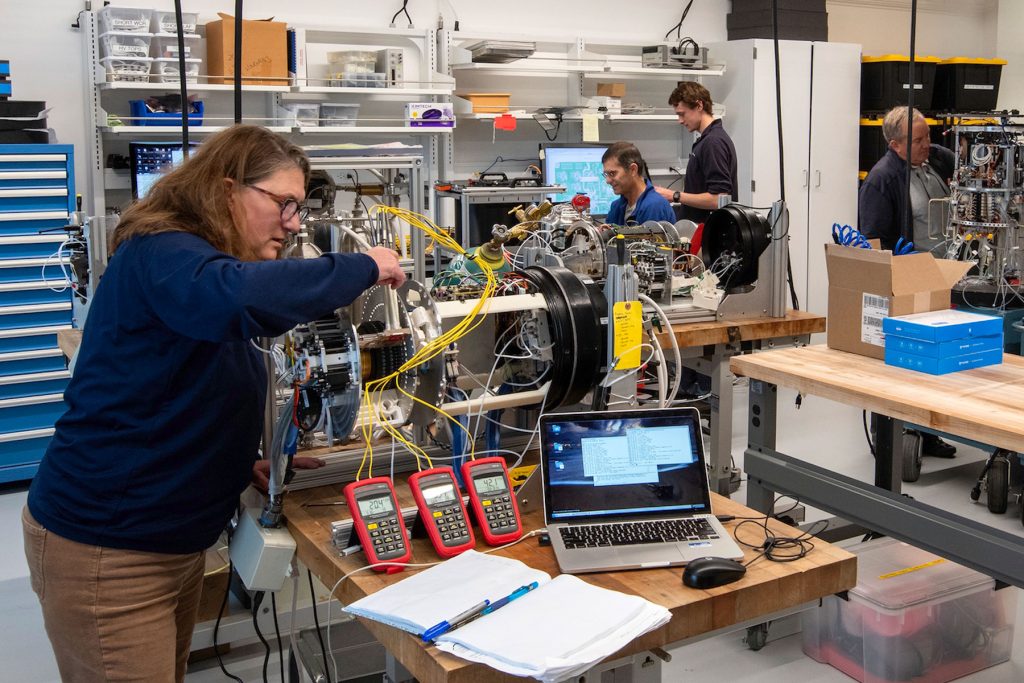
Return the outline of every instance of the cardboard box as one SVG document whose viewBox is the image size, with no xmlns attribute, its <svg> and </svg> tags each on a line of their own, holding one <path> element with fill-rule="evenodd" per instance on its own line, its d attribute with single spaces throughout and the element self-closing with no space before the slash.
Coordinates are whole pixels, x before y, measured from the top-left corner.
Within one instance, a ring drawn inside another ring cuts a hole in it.
<svg viewBox="0 0 1024 683">
<path fill-rule="evenodd" d="M 207 550 L 205 554 L 205 567 L 197 623 L 215 620 L 219 612 L 230 577 L 227 570 L 229 562 L 226 551 L 220 549 L 220 540 L 218 545 Z"/>
<path fill-rule="evenodd" d="M 625 83 L 617 82 L 611 83 L 597 83 L 596 88 L 596 95 L 600 96 L 621 98 L 625 96 Z"/>
<path fill-rule="evenodd" d="M 244 85 L 289 85 L 287 57 L 286 23 L 267 20 L 242 20 L 242 81 Z M 234 70 L 234 38 L 235 22 L 234 17 L 219 12 L 220 19 L 206 24 L 207 50 L 207 71 L 211 76 L 207 82 L 213 84 L 228 84 L 233 82 Z"/>
<path fill-rule="evenodd" d="M 484 113 L 494 113 L 498 114 L 505 113 L 509 110 L 511 93 L 456 93 L 457 97 L 467 100 L 471 106 L 471 112 L 475 114 Z"/>
<path fill-rule="evenodd" d="M 894 257 L 891 252 L 826 244 L 826 263 L 829 279 L 828 302 L 827 345 L 831 348 L 884 360 L 884 337 L 881 320 L 886 317 L 950 308 L 950 289 L 974 264 L 935 258 L 926 252 Z"/>
</svg>

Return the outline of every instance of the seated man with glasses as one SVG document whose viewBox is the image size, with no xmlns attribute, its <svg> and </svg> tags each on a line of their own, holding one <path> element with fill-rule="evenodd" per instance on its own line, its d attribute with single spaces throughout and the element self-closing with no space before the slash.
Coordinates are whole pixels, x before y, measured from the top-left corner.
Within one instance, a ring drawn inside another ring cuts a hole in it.
<svg viewBox="0 0 1024 683">
<path fill-rule="evenodd" d="M 650 181 L 644 178 L 645 164 L 636 146 L 629 142 L 620 141 L 610 145 L 602 157 L 603 173 L 606 181 L 618 197 L 611 205 L 606 220 L 608 224 L 624 226 L 628 223 L 642 224 L 650 220 L 675 222 L 675 215 L 668 201 L 659 195 Z"/>
</svg>

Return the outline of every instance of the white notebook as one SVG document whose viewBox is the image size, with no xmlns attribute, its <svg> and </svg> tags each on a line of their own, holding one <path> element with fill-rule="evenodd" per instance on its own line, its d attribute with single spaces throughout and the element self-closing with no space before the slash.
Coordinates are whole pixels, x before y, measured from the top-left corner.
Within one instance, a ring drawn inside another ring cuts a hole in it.
<svg viewBox="0 0 1024 683">
<path fill-rule="evenodd" d="M 496 611 L 440 637 L 435 644 L 439 649 L 520 676 L 531 676 L 546 682 L 581 674 L 639 636 L 670 621 L 669 611 L 644 599 L 590 585 L 577 577 L 564 574 L 552 580 L 547 574 L 515 560 L 469 551 L 349 605 L 346 612 L 383 622 L 419 635 L 435 624 L 452 617 L 486 599 L 494 601 L 535 580 L 539 587 Z"/>
</svg>

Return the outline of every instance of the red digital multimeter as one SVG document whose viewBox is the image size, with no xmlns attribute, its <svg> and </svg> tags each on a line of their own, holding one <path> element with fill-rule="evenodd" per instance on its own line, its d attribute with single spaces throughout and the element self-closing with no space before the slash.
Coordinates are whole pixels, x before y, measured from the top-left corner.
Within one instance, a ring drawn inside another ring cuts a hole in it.
<svg viewBox="0 0 1024 683">
<path fill-rule="evenodd" d="M 504 459 L 499 457 L 492 457 L 465 462 L 462 466 L 463 481 L 470 497 L 470 504 L 486 543 L 493 546 L 510 542 L 522 537 L 522 526 L 517 505 Z"/>
<path fill-rule="evenodd" d="M 411 559 L 411 547 L 391 480 L 386 477 L 377 477 L 350 483 L 343 490 L 352 517 L 353 527 L 370 564 L 385 562 L 397 564 L 373 568 L 388 573 L 396 573 L 403 569 L 402 565 Z"/>
<path fill-rule="evenodd" d="M 464 506 L 461 494 L 451 468 L 433 468 L 418 472 L 410 476 L 408 481 L 419 510 L 419 514 L 435 550 L 441 558 L 450 558 L 475 546 L 475 541 L 468 515 Z"/>
</svg>

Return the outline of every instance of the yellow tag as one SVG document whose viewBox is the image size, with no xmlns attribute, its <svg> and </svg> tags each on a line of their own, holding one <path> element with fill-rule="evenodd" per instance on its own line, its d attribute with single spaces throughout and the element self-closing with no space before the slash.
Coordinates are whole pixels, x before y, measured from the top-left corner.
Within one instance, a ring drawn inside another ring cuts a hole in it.
<svg viewBox="0 0 1024 683">
<path fill-rule="evenodd" d="M 937 559 L 923 564 L 898 570 L 881 575 L 878 578 L 882 580 L 891 578 L 909 573 L 934 566 L 947 561 L 943 558 L 937 558 Z"/>
<path fill-rule="evenodd" d="M 599 117 L 595 114 L 584 114 L 582 118 L 582 137 L 584 142 L 599 142 Z"/>
<path fill-rule="evenodd" d="M 613 356 L 619 360 L 614 370 L 630 370 L 639 367 L 641 360 L 642 328 L 642 307 L 638 301 L 615 302 L 613 309 Z"/>
</svg>

